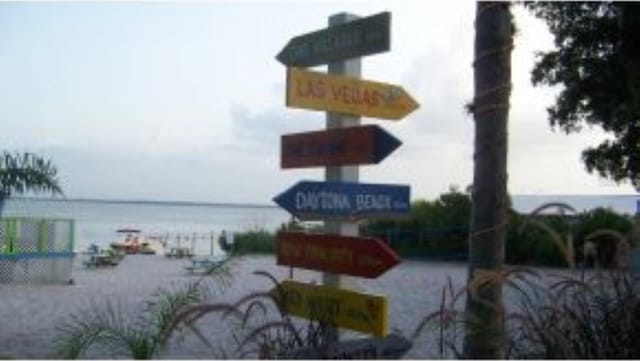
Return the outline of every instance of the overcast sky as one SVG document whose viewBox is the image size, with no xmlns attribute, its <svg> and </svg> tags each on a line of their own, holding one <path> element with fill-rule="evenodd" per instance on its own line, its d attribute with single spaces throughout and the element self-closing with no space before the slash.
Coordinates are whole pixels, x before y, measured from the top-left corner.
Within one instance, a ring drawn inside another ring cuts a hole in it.
<svg viewBox="0 0 640 361">
<path fill-rule="evenodd" d="M 362 58 L 362 76 L 366 79 L 401 85 L 421 104 L 420 109 L 399 122 L 363 118 L 363 124 L 378 124 L 400 139 L 404 144 L 379 165 L 360 167 L 361 182 L 410 184 L 413 198 L 433 198 L 455 184 L 463 189 L 472 181 L 474 120 L 464 112 L 464 105 L 472 98 L 473 78 L 474 1 L 345 1 L 336 2 L 284 1 L 174 3 L 0 3 L 0 143 L 5 150 L 39 152 L 55 162 L 66 197 L 269 203 L 271 198 L 299 180 L 323 180 L 323 169 L 279 170 L 279 138 L 281 134 L 323 129 L 325 113 L 285 107 L 285 69 L 274 57 L 291 37 L 326 27 L 327 16 L 344 11 L 366 16 L 385 11 L 392 12 L 391 51 Z M 554 101 L 555 90 L 530 86 L 530 74 L 536 50 L 550 49 L 553 40 L 545 25 L 517 6 L 513 9 L 519 31 L 515 39 L 509 137 L 509 190 L 511 194 L 635 194 L 631 186 L 613 184 L 586 173 L 579 154 L 586 146 L 599 143 L 605 135 L 597 129 L 585 129 L 582 133 L 569 135 L 549 129 L 545 108 Z"/>
</svg>

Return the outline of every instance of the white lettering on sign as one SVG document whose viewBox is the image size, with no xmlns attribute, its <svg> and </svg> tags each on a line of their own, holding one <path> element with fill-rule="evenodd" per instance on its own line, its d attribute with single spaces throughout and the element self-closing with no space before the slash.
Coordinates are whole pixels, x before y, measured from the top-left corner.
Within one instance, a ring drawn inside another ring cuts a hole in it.
<svg viewBox="0 0 640 361">
<path fill-rule="evenodd" d="M 296 201 L 296 210 L 318 210 L 322 209 L 331 210 L 347 210 L 351 209 L 351 203 L 348 196 L 339 193 L 327 192 L 321 191 L 323 192 L 297 192 L 295 197 Z"/>
<path fill-rule="evenodd" d="M 387 210 L 391 209 L 391 197 L 387 195 L 360 194 L 359 194 L 356 197 L 356 201 L 357 211 L 370 210 Z"/>
</svg>

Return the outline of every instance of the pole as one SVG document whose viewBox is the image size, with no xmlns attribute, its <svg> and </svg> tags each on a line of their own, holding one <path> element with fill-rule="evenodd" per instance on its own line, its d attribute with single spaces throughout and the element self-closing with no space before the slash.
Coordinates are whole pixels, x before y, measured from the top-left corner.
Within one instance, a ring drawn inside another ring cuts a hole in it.
<svg viewBox="0 0 640 361">
<path fill-rule="evenodd" d="M 214 231 L 211 231 L 210 240 L 210 256 L 214 257 L 214 244 L 215 242 Z"/>
<path fill-rule="evenodd" d="M 358 182 L 359 178 L 359 166 L 336 166 L 325 168 L 325 181 L 346 182 Z M 328 74 L 345 75 L 356 78 L 361 78 L 361 60 L 359 57 L 342 61 L 333 62 L 328 64 Z M 349 236 L 358 236 L 359 231 L 357 222 L 324 221 L 325 233 Z M 327 112 L 326 117 L 326 128 L 328 129 L 355 126 L 360 126 L 360 117 Z M 329 27 L 338 25 L 359 19 L 356 15 L 345 13 L 337 13 L 328 18 Z M 345 280 L 339 274 L 323 273 L 323 284 L 334 287 L 339 288 L 343 285 Z M 328 341 L 338 341 L 340 332 L 336 329 L 330 329 L 326 336 Z"/>
</svg>

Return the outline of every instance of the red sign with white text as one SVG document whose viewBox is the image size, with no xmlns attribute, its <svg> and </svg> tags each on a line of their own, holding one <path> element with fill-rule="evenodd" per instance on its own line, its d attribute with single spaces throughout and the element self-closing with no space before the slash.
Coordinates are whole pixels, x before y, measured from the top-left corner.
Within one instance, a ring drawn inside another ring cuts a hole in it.
<svg viewBox="0 0 640 361">
<path fill-rule="evenodd" d="M 389 247 L 383 242 L 375 238 L 304 233 L 300 232 L 279 232 L 277 236 L 276 245 L 277 264 L 321 271 L 338 274 L 344 274 L 368 278 L 376 278 L 400 262 L 400 257 Z"/>
</svg>

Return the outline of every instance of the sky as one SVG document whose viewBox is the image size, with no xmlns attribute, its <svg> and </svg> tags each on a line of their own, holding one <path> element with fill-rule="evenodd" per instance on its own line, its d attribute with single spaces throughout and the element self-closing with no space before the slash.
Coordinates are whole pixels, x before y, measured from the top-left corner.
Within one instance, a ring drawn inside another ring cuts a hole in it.
<svg viewBox="0 0 640 361">
<path fill-rule="evenodd" d="M 328 16 L 344 11 L 363 16 L 391 11 L 391 51 L 362 58 L 362 79 L 402 85 L 421 105 L 418 110 L 398 122 L 363 117 L 362 124 L 378 124 L 404 143 L 380 164 L 360 166 L 360 182 L 411 185 L 412 199 L 433 199 L 453 185 L 463 189 L 472 182 L 474 123 L 463 107 L 473 96 L 473 51 L 475 3 L 471 1 L 346 0 L 340 1 L 250 1 L 89 3 L 0 3 L 0 142 L 3 150 L 37 152 L 56 164 L 62 187 L 67 198 L 139 199 L 271 204 L 271 199 L 300 180 L 324 180 L 323 168 L 280 170 L 280 135 L 324 129 L 326 113 L 285 107 L 285 67 L 274 58 L 291 37 L 327 27 Z M 630 184 L 616 184 L 585 172 L 580 151 L 609 137 L 596 128 L 569 135 L 550 128 L 545 109 L 553 103 L 558 89 L 531 86 L 530 75 L 536 52 L 551 49 L 553 40 L 545 25 L 519 6 L 512 7 L 518 29 L 512 59 L 512 92 L 509 125 L 508 186 L 510 194 L 635 194 Z M 326 65 L 312 69 L 325 72 Z"/>
</svg>

